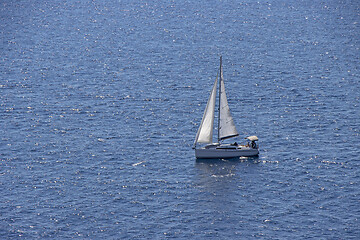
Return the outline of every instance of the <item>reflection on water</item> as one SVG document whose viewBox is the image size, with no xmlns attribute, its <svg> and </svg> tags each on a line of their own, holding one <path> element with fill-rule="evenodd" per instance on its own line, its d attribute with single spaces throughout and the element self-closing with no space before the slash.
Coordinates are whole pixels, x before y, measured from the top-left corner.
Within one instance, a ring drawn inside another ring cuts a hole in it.
<svg viewBox="0 0 360 240">
<path fill-rule="evenodd" d="M 198 171 L 197 172 L 195 181 L 199 188 L 207 191 L 212 192 L 216 195 L 222 194 L 227 191 L 236 190 L 244 181 L 243 176 L 253 172 L 256 175 L 257 170 L 255 170 L 258 162 L 258 156 L 253 158 L 239 158 L 227 160 L 225 159 L 196 159 L 195 166 Z"/>
<path fill-rule="evenodd" d="M 237 165 L 241 163 L 244 165 L 254 164 L 258 163 L 258 161 L 259 157 L 240 157 L 242 158 L 224 159 L 197 159 L 196 162 L 195 166 L 199 169 L 203 171 L 205 173 L 213 177 L 228 177 L 232 176 L 233 172 L 233 170 Z"/>
<path fill-rule="evenodd" d="M 198 159 L 196 162 L 196 167 L 201 170 L 201 175 L 204 176 L 216 177 L 217 178 L 221 177 L 221 178 L 225 177 L 229 177 L 234 175 L 233 171 L 235 167 L 237 162 L 239 162 L 239 160 L 235 162 L 236 161 L 232 161 L 221 159 L 210 159 L 212 160 L 204 159 Z"/>
</svg>

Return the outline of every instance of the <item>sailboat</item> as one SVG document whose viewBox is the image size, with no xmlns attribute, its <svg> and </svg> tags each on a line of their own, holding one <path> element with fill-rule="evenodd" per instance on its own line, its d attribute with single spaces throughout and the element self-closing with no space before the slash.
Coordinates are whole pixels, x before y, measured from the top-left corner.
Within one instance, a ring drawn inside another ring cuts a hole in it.
<svg viewBox="0 0 360 240">
<path fill-rule="evenodd" d="M 220 55 L 220 68 L 209 97 L 194 143 L 193 148 L 195 151 L 195 156 L 199 159 L 216 158 L 220 159 L 240 157 L 243 156 L 247 157 L 252 156 L 257 156 L 259 153 L 259 148 L 257 144 L 258 138 L 257 136 L 250 136 L 245 138 L 249 142 L 245 145 L 239 145 L 238 143 L 224 144 L 223 140 L 239 136 L 239 135 L 230 112 L 225 90 L 222 65 L 222 58 Z M 216 97 L 218 81 L 219 76 L 219 92 L 218 115 L 218 136 L 217 142 L 213 142 L 213 135 L 215 112 Z"/>
</svg>

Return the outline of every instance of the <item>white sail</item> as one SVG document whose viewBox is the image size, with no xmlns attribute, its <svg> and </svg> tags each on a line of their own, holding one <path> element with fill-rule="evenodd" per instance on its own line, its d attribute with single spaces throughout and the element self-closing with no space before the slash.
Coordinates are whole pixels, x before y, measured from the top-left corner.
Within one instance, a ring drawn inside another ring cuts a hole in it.
<svg viewBox="0 0 360 240">
<path fill-rule="evenodd" d="M 251 145 L 226 144 L 221 142 L 223 140 L 228 138 L 235 137 L 239 135 L 237 131 L 232 117 L 230 111 L 225 91 L 225 87 L 222 69 L 222 58 L 220 55 L 220 74 L 217 76 L 209 98 L 205 109 L 201 123 L 196 136 L 193 148 L 195 149 L 195 155 L 197 159 L 206 159 L 211 158 L 215 159 L 232 158 L 243 156 L 247 157 L 252 156 L 257 156 L 259 153 L 259 149 L 255 142 L 259 139 L 255 136 L 246 137 L 251 143 Z M 218 125 L 218 142 L 213 144 L 213 136 L 214 118 L 217 87 L 219 81 L 219 105 Z M 202 147 L 196 146 L 197 143 L 211 143 Z M 220 79 L 218 82 L 218 76 Z"/>
<path fill-rule="evenodd" d="M 222 65 L 220 65 L 220 88 L 219 92 L 220 97 L 219 118 L 218 141 L 223 140 L 229 138 L 234 137 L 239 135 L 237 131 L 232 117 L 230 111 L 225 91 L 224 78 L 223 79 Z"/>
<path fill-rule="evenodd" d="M 201 123 L 196 136 L 194 145 L 197 143 L 212 143 L 213 135 L 214 115 L 215 111 L 216 91 L 218 79 L 218 77 L 217 76 L 206 106 Z"/>
</svg>

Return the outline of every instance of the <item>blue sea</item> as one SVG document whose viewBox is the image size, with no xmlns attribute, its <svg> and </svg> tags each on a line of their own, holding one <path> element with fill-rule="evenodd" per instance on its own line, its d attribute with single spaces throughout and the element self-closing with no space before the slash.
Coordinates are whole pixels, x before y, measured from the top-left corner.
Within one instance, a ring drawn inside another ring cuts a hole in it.
<svg viewBox="0 0 360 240">
<path fill-rule="evenodd" d="M 360 239 L 360 5 L 358 0 L 261 0 L 157 1 L 135 0 L 20 0 L 0 1 L 0 239 Z M 255 135 L 259 136 L 260 156 L 253 158 L 196 160 L 192 146 L 209 94 L 218 71 L 220 54 L 223 58 L 224 77 L 230 109 L 240 135 L 235 141 L 242 142 L 246 136 Z"/>
</svg>

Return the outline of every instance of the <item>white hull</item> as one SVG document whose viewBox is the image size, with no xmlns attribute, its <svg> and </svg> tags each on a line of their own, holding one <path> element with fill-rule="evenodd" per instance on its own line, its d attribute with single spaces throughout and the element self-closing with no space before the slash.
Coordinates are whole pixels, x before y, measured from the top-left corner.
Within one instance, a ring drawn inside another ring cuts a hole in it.
<svg viewBox="0 0 360 240">
<path fill-rule="evenodd" d="M 196 158 L 200 159 L 213 158 L 229 158 L 242 157 L 242 156 L 246 157 L 257 156 L 259 153 L 258 149 L 256 149 L 245 147 L 246 148 L 242 147 L 243 148 L 209 148 L 211 149 L 203 148 L 195 149 L 195 154 Z"/>
</svg>

